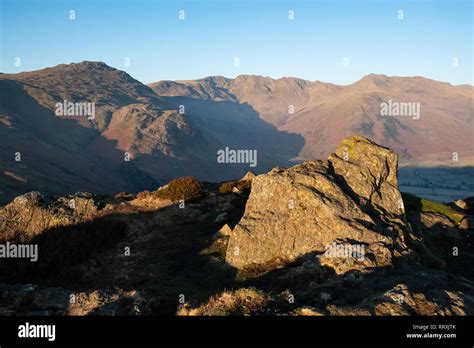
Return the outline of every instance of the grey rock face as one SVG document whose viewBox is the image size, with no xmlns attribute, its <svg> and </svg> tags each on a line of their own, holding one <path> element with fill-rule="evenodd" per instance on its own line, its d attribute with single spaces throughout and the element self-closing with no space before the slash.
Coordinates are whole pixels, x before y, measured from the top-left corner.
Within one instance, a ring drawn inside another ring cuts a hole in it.
<svg viewBox="0 0 474 348">
<path fill-rule="evenodd" d="M 397 184 L 397 154 L 362 137 L 354 136 L 344 140 L 335 153 L 330 155 L 328 161 L 310 161 L 287 169 L 275 168 L 267 174 L 259 175 L 253 179 L 251 192 L 244 215 L 234 230 L 229 242 L 226 259 L 229 264 L 238 268 L 264 264 L 278 259 L 290 261 L 311 252 L 317 252 L 320 263 L 331 267 L 338 273 L 344 273 L 349 270 L 357 269 L 362 271 L 371 266 L 391 266 L 393 257 L 409 253 L 405 240 L 411 229 L 405 218 L 402 198 Z"/>
</svg>

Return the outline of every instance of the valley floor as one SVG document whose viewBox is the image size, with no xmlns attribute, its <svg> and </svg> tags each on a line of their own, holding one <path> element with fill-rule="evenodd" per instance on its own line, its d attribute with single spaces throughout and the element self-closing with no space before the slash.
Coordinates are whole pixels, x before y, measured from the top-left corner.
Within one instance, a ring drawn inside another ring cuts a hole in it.
<svg viewBox="0 0 474 348">
<path fill-rule="evenodd" d="M 440 202 L 450 202 L 458 199 L 462 199 L 467 197 L 474 196 L 474 167 L 404 167 L 399 169 L 399 187 L 401 191 L 406 192 L 425 198 Z"/>
</svg>

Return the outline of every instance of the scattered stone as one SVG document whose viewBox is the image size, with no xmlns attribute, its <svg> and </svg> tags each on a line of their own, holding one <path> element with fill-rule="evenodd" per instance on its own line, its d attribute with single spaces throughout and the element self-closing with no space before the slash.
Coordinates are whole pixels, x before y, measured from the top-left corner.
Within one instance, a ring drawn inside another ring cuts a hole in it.
<svg viewBox="0 0 474 348">
<path fill-rule="evenodd" d="M 304 316 L 323 316 L 324 314 L 324 313 L 317 309 L 313 307 L 307 306 L 303 306 L 305 307 L 298 308 L 294 313 L 295 315 Z"/>
<path fill-rule="evenodd" d="M 130 201 L 134 199 L 135 199 L 135 195 L 132 194 L 127 192 L 121 192 L 117 194 L 116 193 L 115 198 L 118 199 L 123 200 Z"/>
<path fill-rule="evenodd" d="M 233 187 L 232 190 L 233 193 L 242 194 L 243 192 L 236 187 Z"/>
<path fill-rule="evenodd" d="M 474 217 L 472 216 L 465 216 L 461 221 L 458 227 L 458 229 L 463 230 L 473 230 L 474 228 Z"/>
<path fill-rule="evenodd" d="M 464 199 L 455 200 L 454 205 L 463 210 L 470 211 L 471 213 L 474 209 L 474 197 L 468 197 Z"/>
</svg>

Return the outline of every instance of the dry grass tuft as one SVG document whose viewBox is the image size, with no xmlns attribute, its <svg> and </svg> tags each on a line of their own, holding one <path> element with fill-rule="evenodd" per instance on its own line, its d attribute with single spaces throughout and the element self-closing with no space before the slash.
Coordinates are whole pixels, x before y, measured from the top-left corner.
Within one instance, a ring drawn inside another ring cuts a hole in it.
<svg viewBox="0 0 474 348">
<path fill-rule="evenodd" d="M 207 302 L 196 308 L 191 308 L 187 305 L 182 306 L 177 310 L 177 315 L 188 316 L 216 316 L 239 315 L 251 315 L 262 314 L 270 299 L 269 297 L 259 290 L 254 288 L 243 288 L 233 291 L 225 291 L 217 295 L 213 295 Z"/>
<path fill-rule="evenodd" d="M 201 197 L 203 193 L 203 188 L 200 182 L 195 178 L 190 176 L 186 176 L 172 180 L 164 187 L 152 193 L 153 196 L 157 198 L 170 200 L 174 202 L 181 200 L 185 200 L 187 201 Z"/>
</svg>

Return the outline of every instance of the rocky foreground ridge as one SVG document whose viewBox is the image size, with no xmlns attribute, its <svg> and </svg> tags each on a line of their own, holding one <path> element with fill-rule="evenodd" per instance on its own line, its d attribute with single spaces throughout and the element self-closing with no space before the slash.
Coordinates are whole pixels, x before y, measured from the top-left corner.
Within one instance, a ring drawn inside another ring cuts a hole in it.
<svg viewBox="0 0 474 348">
<path fill-rule="evenodd" d="M 474 315 L 474 250 L 472 244 L 472 198 L 444 205 L 399 192 L 397 180 L 397 154 L 362 137 L 354 136 L 346 139 L 326 161 L 310 161 L 287 169 L 278 167 L 266 174 L 255 176 L 249 174 L 240 180 L 222 184 L 200 183 L 191 178 L 179 179 L 153 192 L 143 192 L 137 195 L 121 193 L 114 197 L 83 193 L 53 199 L 34 191 L 19 197 L 0 209 L 0 243 L 31 243 L 39 245 L 38 262 L 15 259 L 0 259 L 0 310 L 2 314 L 87 315 L 152 315 L 156 314 L 185 315 Z"/>
</svg>

